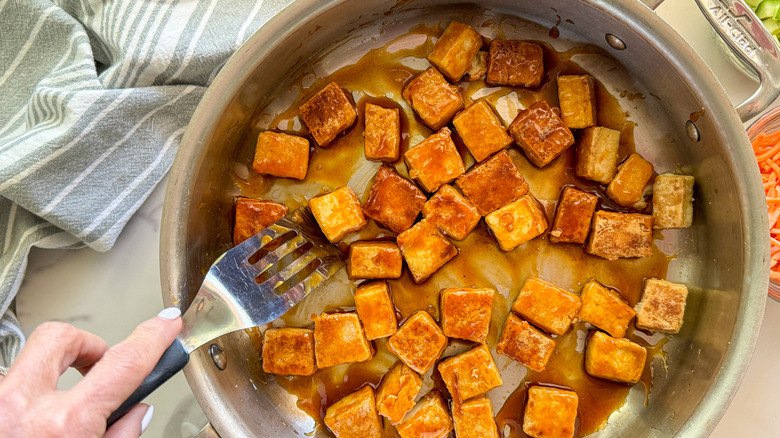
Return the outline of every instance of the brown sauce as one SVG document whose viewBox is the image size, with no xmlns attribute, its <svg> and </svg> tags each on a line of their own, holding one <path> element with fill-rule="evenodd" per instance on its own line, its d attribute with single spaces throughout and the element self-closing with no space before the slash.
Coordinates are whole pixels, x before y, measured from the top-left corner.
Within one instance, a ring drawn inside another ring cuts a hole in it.
<svg viewBox="0 0 780 438">
<path fill-rule="evenodd" d="M 527 277 L 537 276 L 575 293 L 592 277 L 617 290 L 632 307 L 639 301 L 643 280 L 652 277 L 665 278 L 670 256 L 654 247 L 652 257 L 609 261 L 585 253 L 582 245 L 550 244 L 545 234 L 507 253 L 501 251 L 483 221 L 464 241 L 454 242 L 460 253 L 422 285 L 414 284 L 407 269 L 400 279 L 389 281 L 400 323 L 417 310 L 425 310 L 439 319 L 439 290 L 449 287 L 490 287 L 497 290 L 488 341 L 504 381 L 502 388 L 489 392 L 500 433 L 508 437 L 523 437 L 522 424 L 527 387 L 533 383 L 572 388 L 579 396 L 577 436 L 587 435 L 604 427 L 610 415 L 622 406 L 631 387 L 591 377 L 585 373 L 583 347 L 588 328 L 580 321 L 566 334 L 556 338 L 557 347 L 544 372 L 526 372 L 524 367 L 495 352 L 495 345 L 510 307 Z M 285 203 L 291 211 L 315 196 L 347 184 L 359 172 L 366 172 L 361 186 L 366 187 L 375 172 L 363 158 L 363 107 L 369 102 L 402 109 L 402 153 L 433 132 L 419 122 L 402 99 L 403 85 L 426 66 L 425 57 L 442 31 L 439 27 L 416 27 L 408 34 L 366 54 L 357 62 L 322 78 L 307 73 L 267 107 L 258 109 L 244 143 L 243 155 L 250 162 L 258 132 L 271 129 L 305 136 L 309 133 L 297 117 L 297 107 L 332 80 L 353 93 L 359 116 L 356 124 L 327 148 L 312 147 L 308 175 L 304 182 L 261 176 L 249 170 L 249 175 L 235 174 L 236 183 L 243 195 Z M 298 405 L 321 425 L 327 406 L 366 384 L 376 387 L 397 359 L 385 347 L 385 339 L 373 342 L 377 353 L 367 362 L 342 365 L 322 370 L 309 377 L 274 376 L 285 390 L 298 397 Z M 577 55 L 590 54 L 609 56 L 592 46 L 578 46 L 566 52 L 557 52 L 543 41 L 546 78 L 537 90 L 506 87 L 489 87 L 482 80 L 459 83 L 466 106 L 478 97 L 485 97 L 508 124 L 520 108 L 544 99 L 552 106 L 558 105 L 556 78 L 559 74 L 586 74 L 572 59 Z M 509 149 L 512 158 L 551 218 L 562 187 L 570 184 L 600 196 L 600 208 L 618 211 L 629 211 L 609 201 L 602 186 L 574 176 L 575 146 L 542 170 L 531 164 L 517 146 Z M 311 313 L 350 309 L 355 284 L 343 281 L 305 300 L 274 325 L 309 326 Z M 599 125 L 621 131 L 620 158 L 624 158 L 634 151 L 634 123 L 615 97 L 597 82 Z M 667 337 L 651 337 L 630 329 L 627 338 L 648 347 L 648 362 L 660 354 Z M 345 239 L 349 241 L 391 237 L 395 234 L 371 221 L 367 227 Z M 427 376 L 420 397 L 432 389 L 440 389 L 446 397 L 447 392 L 437 372 Z M 445 357 L 467 350 L 472 344 L 451 340 Z M 475 163 L 459 140 L 455 138 L 468 167 Z M 641 382 L 649 392 L 652 385 L 649 364 Z M 402 158 L 394 165 L 401 175 L 408 176 Z M 251 334 L 259 353 L 258 331 Z M 390 425 L 385 436 L 396 436 Z"/>
</svg>

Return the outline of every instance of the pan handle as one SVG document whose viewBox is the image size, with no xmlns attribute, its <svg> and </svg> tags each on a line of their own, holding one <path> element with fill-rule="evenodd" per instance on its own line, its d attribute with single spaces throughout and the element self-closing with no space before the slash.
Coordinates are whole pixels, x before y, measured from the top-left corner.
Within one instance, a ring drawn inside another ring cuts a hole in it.
<svg viewBox="0 0 780 438">
<path fill-rule="evenodd" d="M 748 66 L 755 72 L 759 80 L 759 86 L 753 95 L 748 98 L 736 108 L 739 115 L 743 121 L 747 121 L 767 108 L 780 94 L 780 46 L 776 37 L 769 33 L 752 10 L 742 2 L 738 0 L 696 0 L 697 4 L 713 27 L 734 53 Z"/>
</svg>

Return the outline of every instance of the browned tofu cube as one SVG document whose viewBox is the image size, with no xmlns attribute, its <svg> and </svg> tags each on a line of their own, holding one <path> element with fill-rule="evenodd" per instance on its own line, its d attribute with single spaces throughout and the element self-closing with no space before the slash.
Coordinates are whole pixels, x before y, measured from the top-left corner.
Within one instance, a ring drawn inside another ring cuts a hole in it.
<svg viewBox="0 0 780 438">
<path fill-rule="evenodd" d="M 398 278 L 402 275 L 403 261 L 402 256 L 399 248 L 395 242 L 389 241 L 361 241 L 357 242 L 353 242 L 350 246 L 347 266 L 349 275 L 352 279 L 393 279 Z"/>
<path fill-rule="evenodd" d="M 313 215 L 317 221 L 323 233 L 331 242 L 336 243 L 343 239 L 348 233 L 361 229 L 367 224 L 358 199 L 354 192 L 348 186 L 344 186 L 330 193 L 313 198 L 309 202 L 309 207 Z"/>
<path fill-rule="evenodd" d="M 474 399 L 457 406 L 453 406 L 452 413 L 455 429 L 456 438 L 499 438 L 497 427 L 494 417 L 492 406 L 489 399 L 483 397 Z"/>
<path fill-rule="evenodd" d="M 457 112 L 461 110 L 464 106 L 462 98 L 457 87 L 449 84 L 439 71 L 434 67 L 429 67 L 406 85 L 402 93 L 403 97 L 425 124 L 433 130 L 438 130 L 445 126 Z"/>
<path fill-rule="evenodd" d="M 434 391 L 429 393 L 413 408 L 402 422 L 397 425 L 396 429 L 401 438 L 446 438 L 453 429 L 453 424 L 446 405 L 438 391 Z"/>
<path fill-rule="evenodd" d="M 494 39 L 491 43 L 489 49 L 488 64 L 486 82 L 491 85 L 499 85 L 520 86 L 530 88 L 539 87 L 544 76 L 543 51 L 541 45 L 513 40 Z"/>
<path fill-rule="evenodd" d="M 652 212 L 654 219 L 654 227 L 659 229 L 678 228 L 686 228 L 691 226 L 693 215 L 693 195 L 694 177 L 685 175 L 661 174 L 656 177 L 653 186 L 653 203 Z"/>
<path fill-rule="evenodd" d="M 443 361 L 437 367 L 444 382 L 453 399 L 463 401 L 475 396 L 483 394 L 496 387 L 501 386 L 503 382 L 487 345 L 481 345 L 464 353 L 454 356 Z"/>
<path fill-rule="evenodd" d="M 615 338 L 623 338 L 630 322 L 636 314 L 634 310 L 622 299 L 618 293 L 607 288 L 595 280 L 591 279 L 583 288 L 580 297 L 582 301 L 582 306 L 579 313 L 579 319 L 589 323 L 596 327 L 605 331 Z"/>
<path fill-rule="evenodd" d="M 652 278 L 645 281 L 642 300 L 637 306 L 637 327 L 644 330 L 669 333 L 677 333 L 682 326 L 688 291 L 686 286 L 658 279 Z"/>
<path fill-rule="evenodd" d="M 647 353 L 645 348 L 624 338 L 614 338 L 600 331 L 592 331 L 587 343 L 585 354 L 585 368 L 587 373 L 595 377 L 626 383 L 636 383 L 640 378 L 644 368 Z"/>
<path fill-rule="evenodd" d="M 257 142 L 253 164 L 253 169 L 258 173 L 301 180 L 305 178 L 308 170 L 309 152 L 309 141 L 303 137 L 267 131 L 258 134 Z"/>
<path fill-rule="evenodd" d="M 367 339 L 371 340 L 386 337 L 396 333 L 397 329 L 397 323 L 394 305 L 390 296 L 388 284 L 384 281 L 379 281 L 360 285 L 355 292 L 354 297 L 356 311 L 362 323 Z"/>
<path fill-rule="evenodd" d="M 451 186 L 444 184 L 423 206 L 422 213 L 424 218 L 435 225 L 443 233 L 457 240 L 463 240 L 477 225 L 481 217 L 476 208 Z"/>
<path fill-rule="evenodd" d="M 528 185 L 509 155 L 507 151 L 501 151 L 486 161 L 475 166 L 468 173 L 457 179 L 456 184 L 471 203 L 476 207 L 478 212 L 483 216 L 501 207 L 526 195 L 529 191 Z"/>
<path fill-rule="evenodd" d="M 237 245 L 255 234 L 260 232 L 285 216 L 288 210 L 285 205 L 269 201 L 260 200 L 245 198 L 238 198 L 236 202 L 236 212 L 233 239 L 234 245 Z"/>
<path fill-rule="evenodd" d="M 428 60 L 442 72 L 450 81 L 455 82 L 459 81 L 463 75 L 469 68 L 473 59 L 479 51 L 483 44 L 481 35 L 472 27 L 456 21 L 452 21 L 433 47 L 433 51 L 428 56 Z"/>
<path fill-rule="evenodd" d="M 458 254 L 458 249 L 439 231 L 435 225 L 424 218 L 408 230 L 398 235 L 397 242 L 415 282 L 420 284 Z"/>
<path fill-rule="evenodd" d="M 485 343 L 487 337 L 492 313 L 492 307 L 495 290 L 487 288 L 450 288 L 440 291 L 442 330 L 446 337 L 464 339 L 480 343 Z"/>
<path fill-rule="evenodd" d="M 447 346 L 448 341 L 432 317 L 425 311 L 418 311 L 408 318 L 398 330 L 387 342 L 387 348 L 398 357 L 409 367 L 420 374 L 424 374 L 431 368 Z"/>
<path fill-rule="evenodd" d="M 560 242 L 585 244 L 590 228 L 591 221 L 598 202 L 598 196 L 581 191 L 573 187 L 565 187 L 562 193 L 550 232 L 550 241 L 556 243 Z"/>
<path fill-rule="evenodd" d="M 485 220 L 493 235 L 503 251 L 510 251 L 520 245 L 544 233 L 548 226 L 546 217 L 544 212 L 534 197 L 529 193 L 521 198 L 485 216 Z"/>
<path fill-rule="evenodd" d="M 398 108 L 385 108 L 375 104 L 367 103 L 365 109 L 364 149 L 366 160 L 393 162 L 399 159 L 400 153 L 400 140 L 401 136 L 400 127 L 400 112 Z"/>
<path fill-rule="evenodd" d="M 442 185 L 451 182 L 466 171 L 461 157 L 451 137 L 451 132 L 449 128 L 444 128 L 430 136 L 405 153 L 404 158 L 409 170 L 409 176 L 414 179 L 428 192 L 436 192 Z"/>
<path fill-rule="evenodd" d="M 344 363 L 363 362 L 372 358 L 374 352 L 372 344 L 367 340 L 362 326 L 356 313 L 337 313 L 335 314 L 321 314 L 314 318 L 315 326 L 314 330 L 315 348 L 315 354 L 318 368 L 322 369 Z"/>
<path fill-rule="evenodd" d="M 611 260 L 615 260 L 619 258 L 646 257 L 652 255 L 652 235 L 653 217 L 649 215 L 609 212 L 600 210 L 595 213 L 590 238 L 586 248 L 586 252 Z"/>
<path fill-rule="evenodd" d="M 531 277 L 526 280 L 518 296 L 513 304 L 512 309 L 533 324 L 552 334 L 561 335 L 565 334 L 576 318 L 582 304 L 579 296 L 568 292 L 550 283 L 537 278 Z"/>
<path fill-rule="evenodd" d="M 398 363 L 384 376 L 377 391 L 377 407 L 379 414 L 387 418 L 391 424 L 395 425 L 402 421 L 407 413 L 415 406 L 415 399 L 422 386 L 422 377 L 403 363 Z"/>
<path fill-rule="evenodd" d="M 493 154 L 511 145 L 513 141 L 491 107 L 485 99 L 479 99 L 453 118 L 453 126 L 477 162 L 481 162 Z"/>
<path fill-rule="evenodd" d="M 274 329 L 270 328 L 265 331 L 263 338 L 262 362 L 263 370 L 267 373 L 285 375 L 312 375 L 317 369 L 315 358 L 314 333 L 312 329 L 294 328 L 284 328 Z"/>
<path fill-rule="evenodd" d="M 421 190 L 412 182 L 400 176 L 391 168 L 387 166 L 380 166 L 371 186 L 368 199 L 363 206 L 364 214 L 397 233 L 407 230 L 413 225 L 427 199 Z"/>
<path fill-rule="evenodd" d="M 328 145 L 342 132 L 353 125 L 357 118 L 357 111 L 345 93 L 337 83 L 332 82 L 299 107 L 299 115 L 308 128 L 317 144 L 323 147 Z"/>
<path fill-rule="evenodd" d="M 463 79 L 467 81 L 475 81 L 481 78 L 486 75 L 487 69 L 488 52 L 484 51 L 479 51 L 476 56 L 472 60 L 471 65 L 464 75 Z"/>
<path fill-rule="evenodd" d="M 577 176 L 604 184 L 608 184 L 614 177 L 617 171 L 618 157 L 618 152 L 620 141 L 620 132 L 604 127 L 595 126 L 583 130 L 580 136 L 577 152 L 578 156 L 575 171 Z"/>
<path fill-rule="evenodd" d="M 373 387 L 366 385 L 357 391 L 344 397 L 329 407 L 324 418 L 324 422 L 337 438 L 380 438 L 382 434 L 382 424 L 376 409 L 376 402 Z"/>
<path fill-rule="evenodd" d="M 499 342 L 496 347 L 496 351 L 513 359 L 532 370 L 540 372 L 543 371 L 555 348 L 555 341 L 549 336 L 534 327 L 526 321 L 522 319 L 510 312 L 503 329 Z"/>
<path fill-rule="evenodd" d="M 559 103 L 561 111 L 561 117 L 565 125 L 571 129 L 581 129 L 593 126 L 597 123 L 595 82 L 592 76 L 588 75 L 562 75 L 557 77 Z"/>
<path fill-rule="evenodd" d="M 520 111 L 509 127 L 509 132 L 514 138 L 516 142 L 523 150 L 530 161 L 539 167 L 543 167 L 551 162 L 574 143 L 574 136 L 559 117 L 545 101 L 539 101 L 523 111 Z"/>
<path fill-rule="evenodd" d="M 523 430 L 528 436 L 536 438 L 570 438 L 574 437 L 578 406 L 578 395 L 573 391 L 557 388 L 534 385 L 528 389 L 528 397 L 523 420 Z"/>
<path fill-rule="evenodd" d="M 640 201 L 642 198 L 644 190 L 653 175 L 653 165 L 635 153 L 618 166 L 617 173 L 614 178 L 609 184 L 606 192 L 610 199 L 620 205 L 628 207 Z"/>
</svg>

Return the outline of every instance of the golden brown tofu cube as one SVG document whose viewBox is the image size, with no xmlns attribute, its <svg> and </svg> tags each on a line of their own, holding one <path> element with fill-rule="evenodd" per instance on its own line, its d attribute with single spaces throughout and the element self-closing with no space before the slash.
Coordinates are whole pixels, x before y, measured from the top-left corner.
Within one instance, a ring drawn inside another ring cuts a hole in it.
<svg viewBox="0 0 780 438">
<path fill-rule="evenodd" d="M 606 184 L 612 181 L 617 171 L 619 145 L 620 141 L 620 132 L 607 128 L 596 126 L 583 130 L 580 136 L 577 152 L 578 156 L 575 171 L 579 177 Z"/>
<path fill-rule="evenodd" d="M 494 39 L 491 43 L 489 49 L 488 64 L 486 82 L 491 85 L 499 85 L 520 86 L 530 88 L 539 87 L 544 75 L 543 51 L 541 45 L 513 40 Z"/>
<path fill-rule="evenodd" d="M 396 429 L 401 438 L 446 438 L 453 429 L 453 424 L 446 405 L 438 391 L 433 391 L 425 396 L 420 401 L 406 417 L 402 422 L 397 425 Z"/>
<path fill-rule="evenodd" d="M 342 132 L 353 125 L 357 117 L 357 111 L 345 93 L 337 83 L 331 82 L 300 107 L 299 112 L 301 118 L 308 128 L 318 145 L 324 147 L 328 145 Z"/>
<path fill-rule="evenodd" d="M 442 330 L 446 337 L 464 339 L 480 343 L 485 343 L 487 337 L 492 313 L 492 307 L 495 290 L 487 288 L 450 288 L 440 291 Z"/>
<path fill-rule="evenodd" d="M 483 44 L 481 35 L 472 27 L 456 21 L 452 21 L 433 47 L 433 51 L 428 56 L 428 60 L 442 72 L 450 81 L 455 82 L 459 81 L 463 75 L 469 68 L 473 59 L 479 51 Z"/>
<path fill-rule="evenodd" d="M 598 202 L 598 196 L 584 192 L 572 187 L 565 187 L 562 193 L 561 197 L 553 222 L 550 233 L 550 241 L 556 243 L 560 242 L 585 244 L 590 228 L 591 221 Z"/>
<path fill-rule="evenodd" d="M 382 424 L 376 408 L 376 402 L 373 387 L 366 385 L 357 391 L 344 397 L 329 407 L 324 418 L 324 422 L 337 438 L 380 438 L 382 434 Z"/>
<path fill-rule="evenodd" d="M 618 166 L 617 173 L 614 178 L 609 184 L 606 192 L 610 199 L 620 205 L 628 207 L 640 201 L 642 198 L 644 190 L 653 175 L 653 165 L 635 153 Z"/>
<path fill-rule="evenodd" d="M 409 170 L 409 176 L 420 184 L 424 190 L 432 193 L 439 189 L 442 185 L 451 182 L 466 171 L 461 157 L 451 137 L 451 132 L 449 128 L 444 128 L 430 136 L 405 153 L 404 158 Z"/>
<path fill-rule="evenodd" d="M 526 321 L 522 319 L 510 312 L 503 329 L 499 342 L 496 347 L 496 351 L 513 359 L 532 370 L 540 372 L 543 371 L 555 348 L 555 341 L 549 336 L 534 327 Z"/>
<path fill-rule="evenodd" d="M 422 213 L 424 218 L 435 225 L 440 231 L 456 240 L 463 240 L 477 225 L 481 217 L 476 208 L 451 186 L 444 184 L 423 206 Z"/>
<path fill-rule="evenodd" d="M 595 213 L 589 242 L 586 247 L 586 252 L 611 260 L 615 260 L 619 258 L 646 257 L 652 255 L 652 235 L 653 217 L 649 215 L 611 212 L 600 210 Z"/>
<path fill-rule="evenodd" d="M 269 201 L 260 200 L 245 198 L 239 198 L 236 202 L 236 212 L 233 239 L 234 245 L 237 245 L 255 234 L 260 232 L 285 216 L 288 210 L 285 205 Z"/>
<path fill-rule="evenodd" d="M 487 345 L 481 345 L 464 353 L 454 356 L 443 361 L 437 367 L 444 382 L 453 399 L 464 401 L 472 397 L 483 394 L 496 387 L 501 386 L 503 382 Z"/>
<path fill-rule="evenodd" d="M 623 338 L 630 322 L 636 314 L 634 310 L 622 299 L 618 293 L 607 288 L 595 280 L 591 279 L 583 288 L 580 297 L 582 301 L 582 305 L 579 315 L 579 319 L 589 323 L 605 331 L 615 338 Z"/>
<path fill-rule="evenodd" d="M 398 363 L 384 376 L 377 391 L 377 407 L 379 414 L 387 418 L 391 424 L 395 425 L 402 421 L 407 413 L 415 406 L 415 399 L 422 386 L 422 377 L 403 363 Z"/>
<path fill-rule="evenodd" d="M 686 286 L 672 283 L 667 281 L 653 278 L 646 280 L 641 302 L 637 306 L 637 327 L 644 330 L 669 333 L 677 333 L 682 325 L 687 299 L 688 291 Z"/>
<path fill-rule="evenodd" d="M 395 279 L 400 277 L 402 273 L 403 261 L 400 250 L 396 243 L 391 241 L 375 241 L 369 242 L 361 241 L 359 242 L 353 242 L 350 246 L 347 266 L 350 277 L 356 279 L 360 278 L 365 279 Z"/>
<path fill-rule="evenodd" d="M 403 97 L 425 124 L 433 130 L 438 130 L 445 126 L 457 112 L 461 110 L 464 106 L 462 98 L 457 87 L 449 84 L 439 71 L 434 67 L 430 67 L 407 84 L 402 93 Z"/>
<path fill-rule="evenodd" d="M 579 296 L 568 292 L 550 283 L 537 278 L 531 277 L 526 280 L 518 296 L 513 304 L 512 309 L 533 324 L 552 334 L 561 335 L 565 334 L 576 318 L 582 304 Z"/>
<path fill-rule="evenodd" d="M 432 317 L 425 311 L 418 311 L 408 318 L 398 330 L 387 342 L 387 348 L 398 357 L 409 367 L 420 374 L 424 374 L 431 368 L 447 346 L 448 341 Z"/>
<path fill-rule="evenodd" d="M 475 81 L 481 78 L 486 75 L 487 69 L 488 52 L 484 51 L 479 51 L 476 56 L 472 60 L 471 65 L 464 75 L 463 80 L 470 81 Z"/>
<path fill-rule="evenodd" d="M 543 167 L 551 162 L 573 144 L 575 140 L 573 135 L 560 118 L 545 101 L 539 101 L 523 111 L 520 111 L 509 127 L 509 132 L 514 138 L 516 142 L 523 150 L 530 161 L 538 167 Z"/>
<path fill-rule="evenodd" d="M 387 166 L 380 166 L 371 186 L 368 199 L 363 206 L 363 213 L 396 233 L 408 230 L 413 224 L 427 199 L 421 190 L 412 182 L 400 176 L 391 168 Z"/>
<path fill-rule="evenodd" d="M 592 331 L 587 343 L 585 354 L 585 371 L 592 376 L 609 380 L 626 383 L 636 383 L 640 378 L 644 368 L 647 353 L 645 348 L 624 338 L 614 338 L 600 331 Z"/>
<path fill-rule="evenodd" d="M 372 340 L 389 336 L 397 332 L 397 323 L 394 305 L 390 296 L 388 283 L 384 281 L 379 281 L 360 285 L 355 292 L 354 297 L 356 311 L 362 323 L 367 339 Z"/>
<path fill-rule="evenodd" d="M 595 82 L 593 77 L 589 75 L 562 75 L 557 77 L 559 103 L 561 111 L 561 117 L 565 125 L 571 129 L 580 129 L 593 126 L 597 123 Z"/>
<path fill-rule="evenodd" d="M 297 136 L 267 131 L 258 134 L 257 142 L 253 164 L 253 168 L 257 173 L 302 180 L 306 177 L 309 158 L 309 140 Z"/>
<path fill-rule="evenodd" d="M 485 216 L 485 220 L 493 235 L 503 251 L 510 251 L 520 245 L 544 233 L 548 226 L 546 217 L 544 212 L 534 197 L 530 193 L 521 198 Z"/>
<path fill-rule="evenodd" d="M 456 438 L 499 438 L 497 427 L 494 417 L 492 406 L 490 400 L 484 397 L 474 399 L 464 403 L 459 406 L 453 406 L 452 413 L 455 429 Z"/>
<path fill-rule="evenodd" d="M 315 358 L 314 333 L 312 329 L 294 328 L 284 328 L 274 329 L 268 328 L 263 335 L 262 366 L 266 373 L 285 375 L 312 375 L 317 369 Z"/>
<path fill-rule="evenodd" d="M 693 195 L 694 177 L 686 175 L 662 174 L 656 177 L 653 186 L 653 207 L 654 227 L 659 229 L 678 228 L 686 228 L 691 226 L 693 215 Z"/>
<path fill-rule="evenodd" d="M 321 369 L 345 363 L 362 362 L 370 360 L 374 352 L 372 344 L 366 338 L 364 330 L 356 313 L 337 313 L 335 314 L 321 314 L 314 318 L 315 326 L 314 330 L 315 348 L 315 354 L 318 368 Z"/>
<path fill-rule="evenodd" d="M 336 243 L 343 239 L 349 233 L 363 228 L 367 223 L 357 197 L 350 187 L 344 186 L 330 193 L 313 198 L 309 202 L 309 208 L 317 221 L 323 233 L 331 242 Z"/>
<path fill-rule="evenodd" d="M 485 99 L 479 99 L 453 118 L 453 126 L 477 162 L 481 162 L 493 154 L 511 145 L 513 141 L 491 107 Z"/>
<path fill-rule="evenodd" d="M 573 438 L 575 431 L 575 426 L 578 410 L 578 395 L 573 391 L 556 388 L 533 385 L 528 390 L 528 397 L 523 420 L 523 430 L 528 436 L 536 438 Z"/>
<path fill-rule="evenodd" d="M 401 136 L 400 127 L 400 112 L 398 108 L 385 108 L 375 104 L 366 103 L 365 110 L 364 149 L 366 160 L 393 162 L 399 159 L 400 153 L 400 140 Z"/>
<path fill-rule="evenodd" d="M 509 155 L 507 151 L 501 151 L 486 161 L 475 166 L 466 174 L 457 179 L 456 184 L 461 190 L 467 199 L 476 207 L 478 212 L 483 216 L 524 196 L 530 191 L 528 185 Z"/>
<path fill-rule="evenodd" d="M 396 240 L 416 284 L 421 283 L 429 277 L 458 254 L 458 249 L 439 231 L 435 225 L 424 218 L 408 230 L 398 235 Z"/>
</svg>

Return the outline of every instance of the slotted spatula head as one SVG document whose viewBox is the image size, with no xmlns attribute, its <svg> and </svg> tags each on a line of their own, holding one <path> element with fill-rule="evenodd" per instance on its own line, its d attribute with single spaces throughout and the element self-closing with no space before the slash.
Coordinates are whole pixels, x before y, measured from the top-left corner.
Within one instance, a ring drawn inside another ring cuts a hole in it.
<svg viewBox="0 0 780 438">
<path fill-rule="evenodd" d="M 265 324 L 277 319 L 298 303 L 302 298 L 344 266 L 340 251 L 324 238 L 308 208 L 302 207 L 223 254 L 210 268 L 198 293 L 183 318 L 184 326 L 179 338 L 189 352 L 215 338 L 233 331 Z"/>
</svg>

